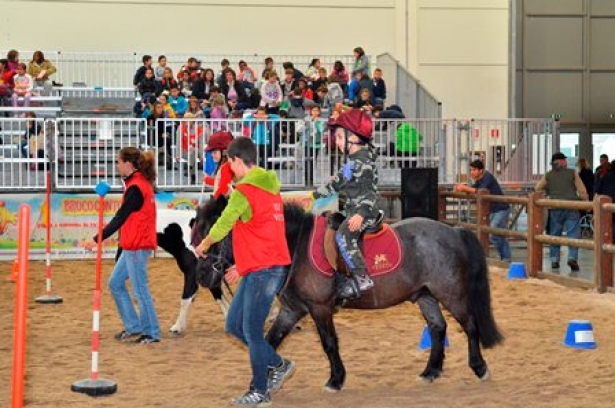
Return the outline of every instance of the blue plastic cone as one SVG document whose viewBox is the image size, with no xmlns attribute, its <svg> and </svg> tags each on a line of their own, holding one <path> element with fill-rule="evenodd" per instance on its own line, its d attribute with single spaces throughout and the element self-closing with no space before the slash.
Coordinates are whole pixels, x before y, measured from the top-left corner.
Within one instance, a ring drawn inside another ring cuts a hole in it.
<svg viewBox="0 0 615 408">
<path fill-rule="evenodd" d="M 598 346 L 595 341 L 592 324 L 586 320 L 571 320 L 568 325 L 565 339 L 563 344 L 568 347 L 580 349 L 594 349 Z"/>
<path fill-rule="evenodd" d="M 424 325 L 424 329 L 421 336 L 418 348 L 419 350 L 423 350 L 430 349 L 431 347 L 431 339 L 429 329 L 427 325 Z M 445 335 L 444 344 L 445 347 L 449 347 L 448 335 Z"/>
<path fill-rule="evenodd" d="M 524 263 L 517 262 L 512 262 L 508 270 L 507 279 L 511 280 L 514 279 L 527 279 L 526 268 Z"/>
</svg>

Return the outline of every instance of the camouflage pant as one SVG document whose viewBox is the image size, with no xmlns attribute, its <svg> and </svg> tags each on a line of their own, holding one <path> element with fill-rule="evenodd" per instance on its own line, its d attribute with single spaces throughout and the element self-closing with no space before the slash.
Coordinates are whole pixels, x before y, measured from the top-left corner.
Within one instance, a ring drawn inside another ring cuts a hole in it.
<svg viewBox="0 0 615 408">
<path fill-rule="evenodd" d="M 343 259 L 350 271 L 354 275 L 362 275 L 366 274 L 366 266 L 364 258 L 358 246 L 360 236 L 365 229 L 373 223 L 373 220 L 369 219 L 365 219 L 360 229 L 356 231 L 349 231 L 348 218 L 341 223 L 335 235 L 335 239 Z"/>
</svg>

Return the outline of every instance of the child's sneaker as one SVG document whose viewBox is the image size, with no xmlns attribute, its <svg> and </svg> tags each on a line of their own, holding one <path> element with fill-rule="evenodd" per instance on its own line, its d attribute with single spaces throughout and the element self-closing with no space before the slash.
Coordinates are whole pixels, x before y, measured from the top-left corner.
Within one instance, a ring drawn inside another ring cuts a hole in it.
<svg viewBox="0 0 615 408">
<path fill-rule="evenodd" d="M 133 339 L 141 336 L 141 332 L 134 333 L 130 333 L 124 330 L 123 331 L 114 335 L 115 340 L 122 342 L 133 340 Z"/>
<path fill-rule="evenodd" d="M 288 379 L 293 375 L 296 368 L 294 362 L 289 360 L 283 359 L 281 365 L 277 367 L 269 367 L 268 392 L 274 393 L 280 390 L 284 382 Z"/>
<path fill-rule="evenodd" d="M 142 335 L 137 339 L 135 341 L 136 344 L 145 344 L 158 343 L 160 340 L 144 334 L 145 335 Z"/>
<path fill-rule="evenodd" d="M 255 390 L 250 390 L 243 395 L 243 396 L 233 399 L 232 402 L 233 405 L 247 406 L 256 407 L 266 407 L 272 404 L 269 392 L 263 394 Z"/>
</svg>

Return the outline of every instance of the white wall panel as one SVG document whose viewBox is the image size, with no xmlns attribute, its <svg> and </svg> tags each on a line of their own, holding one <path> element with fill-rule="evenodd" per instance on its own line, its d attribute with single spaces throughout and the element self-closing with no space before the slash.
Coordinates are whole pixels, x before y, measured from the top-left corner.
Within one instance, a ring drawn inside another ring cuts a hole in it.
<svg viewBox="0 0 615 408">
<path fill-rule="evenodd" d="M 465 118 L 506 118 L 507 107 L 508 83 L 507 84 L 508 66 L 434 66 L 427 69 L 422 69 L 421 79 L 424 84 L 443 101 L 443 117 L 448 118 L 452 117 Z"/>
<path fill-rule="evenodd" d="M 507 10 L 487 10 L 483 9 L 473 10 L 469 9 L 459 10 L 444 9 L 444 10 L 427 9 L 420 11 L 419 63 L 423 65 L 444 63 L 463 64 L 498 64 L 503 65 L 508 63 L 508 23 L 509 16 Z"/>
<path fill-rule="evenodd" d="M 286 0 L 182 0 L 175 2 L 159 0 L 144 0 L 12 1 L 0 0 L 0 7 L 11 12 L 0 15 L 0 54 L 11 48 L 26 50 L 107 51 L 133 51 L 139 53 L 171 52 L 200 54 L 321 55 L 351 54 L 353 47 L 361 46 L 372 56 L 385 52 L 391 53 L 428 87 L 430 92 L 443 102 L 446 116 L 507 117 L 508 57 L 508 0 L 312 0 L 305 2 Z M 468 88 L 479 96 L 468 103 Z M 481 91 L 486 83 L 491 91 Z"/>
</svg>

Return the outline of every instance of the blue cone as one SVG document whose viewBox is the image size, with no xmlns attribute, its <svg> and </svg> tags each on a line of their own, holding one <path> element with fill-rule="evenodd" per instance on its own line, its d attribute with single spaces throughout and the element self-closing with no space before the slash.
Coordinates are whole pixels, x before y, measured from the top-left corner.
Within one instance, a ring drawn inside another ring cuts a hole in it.
<svg viewBox="0 0 615 408">
<path fill-rule="evenodd" d="M 508 270 L 507 279 L 511 280 L 514 279 L 527 279 L 526 268 L 524 263 L 518 262 L 512 262 Z"/>
<path fill-rule="evenodd" d="M 424 325 L 424 329 L 421 336 L 418 348 L 419 350 L 423 350 L 430 349 L 431 347 L 431 339 L 429 329 L 427 325 Z M 449 347 L 448 335 L 445 335 L 444 344 L 445 347 Z"/>
<path fill-rule="evenodd" d="M 572 348 L 581 349 L 595 349 L 597 346 L 594 336 L 592 323 L 586 320 L 571 320 L 569 322 L 564 342 L 564 345 Z"/>
</svg>

